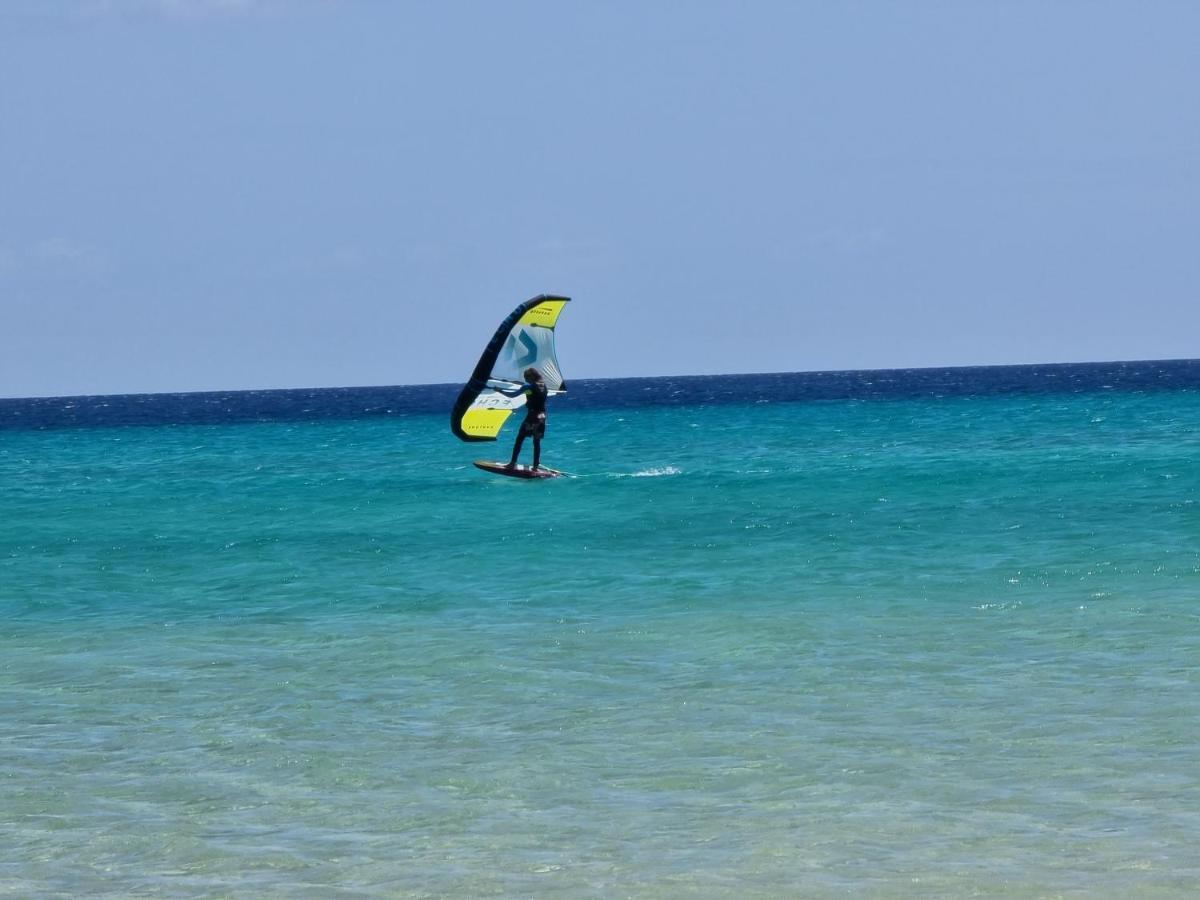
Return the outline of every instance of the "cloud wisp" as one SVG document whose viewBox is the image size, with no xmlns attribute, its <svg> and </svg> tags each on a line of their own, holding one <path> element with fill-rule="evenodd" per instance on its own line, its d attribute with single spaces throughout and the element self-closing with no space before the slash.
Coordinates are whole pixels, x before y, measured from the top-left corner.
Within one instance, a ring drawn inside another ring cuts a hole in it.
<svg viewBox="0 0 1200 900">
<path fill-rule="evenodd" d="M 7 14 L 23 19 L 82 24 L 115 20 L 160 19 L 175 21 L 193 21 L 235 17 L 250 14 L 285 10 L 290 6 L 281 0 L 17 0 L 12 6 L 0 11 L 0 20 Z"/>
<path fill-rule="evenodd" d="M 0 246 L 0 275 L 13 273 L 44 272 L 69 272 L 93 274 L 99 273 L 110 267 L 110 257 L 102 248 L 62 236 L 52 236 L 21 247 Z"/>
</svg>

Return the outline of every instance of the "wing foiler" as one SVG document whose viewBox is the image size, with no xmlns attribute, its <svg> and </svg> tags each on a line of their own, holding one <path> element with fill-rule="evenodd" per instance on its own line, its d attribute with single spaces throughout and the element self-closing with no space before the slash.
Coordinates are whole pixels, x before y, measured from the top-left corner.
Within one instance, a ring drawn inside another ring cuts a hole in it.
<svg viewBox="0 0 1200 900">
<path fill-rule="evenodd" d="M 455 402 L 451 415 L 451 429 L 462 441 L 494 441 L 508 417 L 525 404 L 525 396 L 507 397 L 496 388 L 511 390 L 524 382 L 523 371 L 530 367 L 537 369 L 550 392 L 558 393 L 566 390 L 555 352 L 555 328 L 559 315 L 570 298 L 550 295 L 540 295 L 520 304 L 501 324 L 485 348 L 474 371 Z"/>
</svg>

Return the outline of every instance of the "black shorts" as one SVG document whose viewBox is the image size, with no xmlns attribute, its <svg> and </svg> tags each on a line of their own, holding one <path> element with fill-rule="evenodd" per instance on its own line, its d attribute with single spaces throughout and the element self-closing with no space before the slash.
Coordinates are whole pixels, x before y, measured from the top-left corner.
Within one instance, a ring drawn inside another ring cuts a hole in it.
<svg viewBox="0 0 1200 900">
<path fill-rule="evenodd" d="M 521 434 L 539 439 L 544 438 L 545 428 L 545 416 L 544 415 L 527 417 L 522 423 L 521 428 Z"/>
</svg>

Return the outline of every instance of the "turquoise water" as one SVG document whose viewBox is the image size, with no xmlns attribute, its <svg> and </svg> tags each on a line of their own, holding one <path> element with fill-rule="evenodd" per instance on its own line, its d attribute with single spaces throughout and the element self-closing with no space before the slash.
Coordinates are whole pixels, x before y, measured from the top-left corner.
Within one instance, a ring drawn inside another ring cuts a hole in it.
<svg viewBox="0 0 1200 900">
<path fill-rule="evenodd" d="M 443 414 L 316 422 L 11 431 L 0 437 L 0 895 L 304 896 L 1193 896 L 1200 887 L 1200 392 L 1159 392 L 552 410 L 544 461 L 582 477 L 531 483 L 481 474 L 469 461 L 509 450 L 454 442 Z"/>
</svg>

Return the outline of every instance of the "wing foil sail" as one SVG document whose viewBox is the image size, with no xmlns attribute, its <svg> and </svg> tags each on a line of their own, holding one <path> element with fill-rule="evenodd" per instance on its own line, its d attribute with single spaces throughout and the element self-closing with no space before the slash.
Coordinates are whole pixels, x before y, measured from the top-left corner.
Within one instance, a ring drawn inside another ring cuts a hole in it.
<svg viewBox="0 0 1200 900">
<path fill-rule="evenodd" d="M 485 348 L 469 380 L 460 393 L 451 412 L 451 431 L 463 441 L 494 441 L 511 413 L 524 405 L 525 397 L 508 397 L 496 389 L 501 381 L 510 388 L 524 382 L 524 369 L 532 367 L 539 371 L 549 391 L 562 393 L 566 388 L 555 352 L 555 328 L 559 315 L 570 298 L 550 295 L 539 295 L 518 306 L 501 324 Z"/>
</svg>

